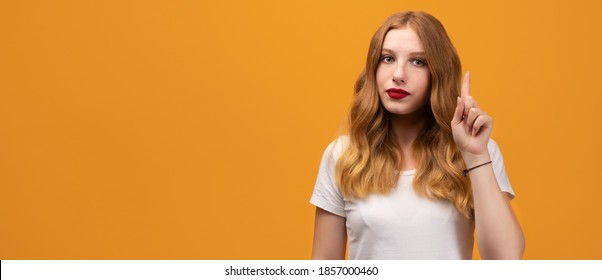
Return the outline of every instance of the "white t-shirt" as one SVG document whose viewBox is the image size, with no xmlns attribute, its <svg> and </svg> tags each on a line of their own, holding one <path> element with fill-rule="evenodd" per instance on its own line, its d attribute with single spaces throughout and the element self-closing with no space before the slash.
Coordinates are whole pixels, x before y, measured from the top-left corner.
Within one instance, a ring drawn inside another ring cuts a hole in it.
<svg viewBox="0 0 602 280">
<path fill-rule="evenodd" d="M 317 179 L 310 202 L 316 206 L 332 213 L 346 218 L 346 226 L 348 239 L 349 259 L 471 259 L 474 240 L 474 222 L 459 213 L 452 202 L 428 199 L 415 193 L 412 184 L 415 170 L 402 171 L 396 187 L 388 195 L 373 194 L 363 199 L 349 199 L 343 197 L 338 186 L 335 182 L 335 167 L 336 161 L 349 141 L 347 137 L 341 137 L 328 146 L 322 158 Z M 493 169 L 501 190 L 515 196 L 507 177 L 501 153 L 496 143 L 491 139 L 488 144 L 488 150 L 491 156 Z"/>
</svg>

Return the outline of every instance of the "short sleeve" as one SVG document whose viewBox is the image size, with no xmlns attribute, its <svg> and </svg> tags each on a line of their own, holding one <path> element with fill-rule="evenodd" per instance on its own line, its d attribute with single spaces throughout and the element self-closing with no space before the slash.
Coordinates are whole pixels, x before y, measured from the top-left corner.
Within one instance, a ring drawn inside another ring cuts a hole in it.
<svg viewBox="0 0 602 280">
<path fill-rule="evenodd" d="M 322 157 L 317 178 L 312 195 L 309 202 L 316 206 L 339 216 L 345 217 L 345 210 L 344 212 L 345 203 L 344 199 L 336 182 L 335 177 L 335 168 L 336 160 L 342 149 L 340 138 L 330 144 L 326 149 Z"/>
<path fill-rule="evenodd" d="M 491 138 L 488 143 L 488 151 L 490 155 L 492 161 L 492 165 L 496 179 L 501 190 L 502 191 L 510 194 L 513 199 L 515 194 L 510 184 L 506 171 L 503 158 L 500 150 L 496 142 Z"/>
</svg>

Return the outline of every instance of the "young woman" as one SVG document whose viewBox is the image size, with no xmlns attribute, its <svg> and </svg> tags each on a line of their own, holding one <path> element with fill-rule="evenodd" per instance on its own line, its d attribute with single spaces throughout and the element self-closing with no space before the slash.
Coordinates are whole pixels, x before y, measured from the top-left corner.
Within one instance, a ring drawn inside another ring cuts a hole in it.
<svg viewBox="0 0 602 280">
<path fill-rule="evenodd" d="M 490 137 L 492 129 L 492 118 L 478 107 L 469 90 L 469 73 L 466 74 L 461 85 L 461 65 L 457 53 L 441 23 L 435 17 L 423 12 L 402 12 L 390 16 L 376 32 L 371 41 L 365 68 L 356 83 L 354 99 L 348 117 L 349 133 L 330 144 L 324 153 L 315 187 L 310 202 L 316 206 L 313 259 L 343 259 L 348 241 L 349 259 L 472 259 L 474 232 L 482 259 L 521 259 L 525 244 L 524 237 L 510 204 L 514 194 L 507 177 L 501 153 L 497 145 Z"/>
</svg>

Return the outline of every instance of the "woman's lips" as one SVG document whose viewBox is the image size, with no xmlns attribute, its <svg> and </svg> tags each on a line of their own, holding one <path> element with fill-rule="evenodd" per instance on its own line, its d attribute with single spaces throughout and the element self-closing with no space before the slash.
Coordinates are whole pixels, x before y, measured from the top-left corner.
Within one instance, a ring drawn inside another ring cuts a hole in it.
<svg viewBox="0 0 602 280">
<path fill-rule="evenodd" d="M 391 98 L 396 99 L 400 99 L 404 98 L 409 95 L 411 94 L 402 89 L 396 88 L 391 88 L 386 91 Z"/>
</svg>

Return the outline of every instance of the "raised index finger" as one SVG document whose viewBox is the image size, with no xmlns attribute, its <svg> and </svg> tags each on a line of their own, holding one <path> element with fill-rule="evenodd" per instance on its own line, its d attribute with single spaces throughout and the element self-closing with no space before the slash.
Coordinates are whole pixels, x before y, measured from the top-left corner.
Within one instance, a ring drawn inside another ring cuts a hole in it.
<svg viewBox="0 0 602 280">
<path fill-rule="evenodd" d="M 461 89 L 461 97 L 464 99 L 469 96 L 470 96 L 470 73 L 468 72 L 466 72 Z"/>
</svg>

